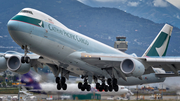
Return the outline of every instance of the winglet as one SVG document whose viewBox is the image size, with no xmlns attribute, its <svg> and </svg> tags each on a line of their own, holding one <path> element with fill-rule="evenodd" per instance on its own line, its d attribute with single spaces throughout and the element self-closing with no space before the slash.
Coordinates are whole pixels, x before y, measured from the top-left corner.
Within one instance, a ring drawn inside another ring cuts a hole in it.
<svg viewBox="0 0 180 101">
<path fill-rule="evenodd" d="M 148 48 L 142 56 L 142 57 L 149 56 L 159 56 L 159 57 L 167 55 L 166 54 L 166 53 L 168 46 L 171 35 L 173 28 L 173 27 L 167 24 L 164 25 L 164 26 L 156 37 Z"/>
</svg>

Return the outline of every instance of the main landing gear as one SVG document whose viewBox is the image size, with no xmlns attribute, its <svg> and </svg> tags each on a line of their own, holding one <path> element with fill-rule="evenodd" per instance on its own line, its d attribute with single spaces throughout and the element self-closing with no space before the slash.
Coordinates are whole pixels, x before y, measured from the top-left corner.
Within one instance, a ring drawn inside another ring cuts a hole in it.
<svg viewBox="0 0 180 101">
<path fill-rule="evenodd" d="M 24 56 L 21 57 L 21 63 L 30 63 L 30 59 L 27 55 L 27 54 L 29 51 L 29 49 L 27 45 L 23 46 L 22 45 L 22 49 L 24 49 L 24 54 L 25 52 Z"/>
<path fill-rule="evenodd" d="M 96 89 L 100 91 L 101 92 L 104 90 L 106 92 L 110 91 L 111 92 L 114 90 L 116 93 L 119 89 L 119 86 L 117 84 L 117 79 L 115 78 L 112 79 L 110 78 L 107 79 L 107 85 L 105 82 L 105 78 L 101 78 L 102 84 L 101 84 L 97 82 L 96 81 L 98 80 L 95 81 L 96 83 Z M 89 85 L 87 81 L 87 77 L 83 77 L 84 79 L 84 84 L 81 82 L 78 83 L 78 88 L 82 90 L 80 91 L 86 91 L 84 90 L 90 91 L 91 90 L 91 86 Z"/>
<path fill-rule="evenodd" d="M 91 86 L 88 84 L 86 76 L 84 79 L 84 84 L 81 83 L 83 82 L 79 82 L 78 84 L 78 88 L 82 90 L 80 91 L 86 91 L 84 90 L 90 91 L 91 90 Z"/>
<path fill-rule="evenodd" d="M 66 78 L 65 77 L 61 77 L 61 80 L 60 77 L 56 77 L 57 88 L 59 91 L 62 87 L 63 90 L 66 90 L 67 89 Z"/>
<path fill-rule="evenodd" d="M 100 92 L 104 90 L 106 92 L 110 91 L 111 93 L 113 90 L 113 88 L 116 93 L 119 89 L 118 85 L 117 84 L 117 79 L 115 78 L 111 79 L 109 78 L 108 77 L 107 82 L 108 85 L 105 84 L 105 80 L 103 79 L 101 80 L 102 82 L 101 86 L 100 83 L 96 83 L 96 90 L 97 88 Z"/>
</svg>

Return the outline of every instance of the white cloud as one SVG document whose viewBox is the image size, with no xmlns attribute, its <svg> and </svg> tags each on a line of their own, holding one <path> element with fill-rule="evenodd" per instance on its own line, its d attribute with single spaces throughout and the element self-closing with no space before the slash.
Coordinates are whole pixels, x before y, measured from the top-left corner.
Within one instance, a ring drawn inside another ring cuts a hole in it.
<svg viewBox="0 0 180 101">
<path fill-rule="evenodd" d="M 167 1 L 163 0 L 154 0 L 153 2 L 155 7 L 167 7 L 168 5 Z"/>
<path fill-rule="evenodd" d="M 128 2 L 128 6 L 137 7 L 139 4 L 139 2 Z"/>
</svg>

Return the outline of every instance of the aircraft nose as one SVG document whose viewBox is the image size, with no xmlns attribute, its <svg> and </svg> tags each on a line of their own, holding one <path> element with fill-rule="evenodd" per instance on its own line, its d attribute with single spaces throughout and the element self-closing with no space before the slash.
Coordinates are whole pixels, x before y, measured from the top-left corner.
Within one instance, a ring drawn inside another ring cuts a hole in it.
<svg viewBox="0 0 180 101">
<path fill-rule="evenodd" d="M 10 20 L 7 24 L 8 30 L 9 31 L 14 30 L 18 30 L 19 25 L 17 21 Z"/>
</svg>

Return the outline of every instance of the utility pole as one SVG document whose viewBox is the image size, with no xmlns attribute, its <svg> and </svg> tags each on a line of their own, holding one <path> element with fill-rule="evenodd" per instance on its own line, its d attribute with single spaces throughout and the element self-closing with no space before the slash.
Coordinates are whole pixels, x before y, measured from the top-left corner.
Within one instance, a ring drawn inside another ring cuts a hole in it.
<svg viewBox="0 0 180 101">
<path fill-rule="evenodd" d="M 137 95 L 137 99 L 135 100 L 138 100 L 138 85 L 136 85 Z"/>
<path fill-rule="evenodd" d="M 18 101 L 20 101 L 20 83 L 19 81 L 18 88 Z"/>
<path fill-rule="evenodd" d="M 162 84 L 162 89 L 161 98 L 163 101 L 163 90 L 164 92 L 163 86 L 163 82 Z"/>
<path fill-rule="evenodd" d="M 20 89 L 21 83 L 21 79 L 20 79 L 18 81 L 19 85 L 18 83 L 18 101 L 20 101 Z M 18 74 L 19 78 L 20 78 L 20 74 L 19 76 Z"/>
</svg>

